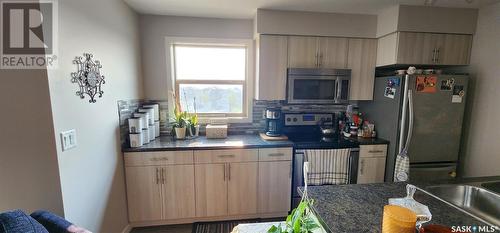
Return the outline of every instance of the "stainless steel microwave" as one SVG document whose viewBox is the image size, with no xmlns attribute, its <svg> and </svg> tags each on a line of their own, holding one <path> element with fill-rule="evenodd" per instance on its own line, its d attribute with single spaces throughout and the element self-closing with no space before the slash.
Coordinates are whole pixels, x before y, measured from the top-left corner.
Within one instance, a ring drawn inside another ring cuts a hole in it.
<svg viewBox="0 0 500 233">
<path fill-rule="evenodd" d="M 341 104 L 348 103 L 349 99 L 349 94 L 351 73 L 351 69 L 324 69 L 302 68 L 289 68 L 287 71 L 287 103 L 292 104 Z"/>
</svg>

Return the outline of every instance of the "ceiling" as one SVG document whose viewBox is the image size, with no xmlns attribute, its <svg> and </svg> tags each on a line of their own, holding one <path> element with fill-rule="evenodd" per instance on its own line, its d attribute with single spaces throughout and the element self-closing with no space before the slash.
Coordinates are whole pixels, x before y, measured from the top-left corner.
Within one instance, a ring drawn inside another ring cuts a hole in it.
<svg viewBox="0 0 500 233">
<path fill-rule="evenodd" d="M 429 5 L 447 7 L 476 8 L 496 2 L 500 2 L 500 0 L 123 0 L 127 3 L 135 10 L 142 14 L 170 15 L 200 17 L 225 18 L 243 18 L 250 19 L 254 17 L 257 8 L 283 10 L 347 13 L 372 14 L 377 14 L 381 9 L 398 4 L 411 5 Z"/>
</svg>

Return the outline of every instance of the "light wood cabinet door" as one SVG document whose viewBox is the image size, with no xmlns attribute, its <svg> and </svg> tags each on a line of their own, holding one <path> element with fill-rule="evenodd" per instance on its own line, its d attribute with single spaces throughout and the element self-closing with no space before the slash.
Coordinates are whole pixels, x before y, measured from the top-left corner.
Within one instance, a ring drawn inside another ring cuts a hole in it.
<svg viewBox="0 0 500 233">
<path fill-rule="evenodd" d="M 319 38 L 318 67 L 323 68 L 333 68 L 342 69 L 346 68 L 347 63 L 348 47 L 348 38 L 323 37 Z"/>
<path fill-rule="evenodd" d="M 287 212 L 290 210 L 291 200 L 291 161 L 271 161 L 267 162 L 259 162 L 258 202 L 258 213 L 276 213 Z"/>
<path fill-rule="evenodd" d="M 373 100 L 373 93 L 376 61 L 377 57 L 377 39 L 349 39 L 349 50 L 347 68 L 351 70 L 351 76 L 350 99 L 353 100 Z"/>
<path fill-rule="evenodd" d="M 248 163 L 227 163 L 228 169 L 228 215 L 234 215 L 253 214 L 257 213 L 257 190 L 258 168 L 258 162 L 252 162 Z"/>
<path fill-rule="evenodd" d="M 162 201 L 161 190 L 160 173 L 161 167 L 126 167 L 126 182 L 129 218 L 130 222 L 134 222 L 156 220 L 162 220 Z"/>
<path fill-rule="evenodd" d="M 194 165 L 174 165 L 162 167 L 161 173 L 163 209 L 163 219 L 173 219 L 190 218 L 195 217 L 195 196 L 194 173 Z"/>
<path fill-rule="evenodd" d="M 384 182 L 385 169 L 386 157 L 360 157 L 359 162 L 358 175 L 357 182 L 358 184 L 375 183 L 379 183 Z"/>
<path fill-rule="evenodd" d="M 318 37 L 294 36 L 290 36 L 288 39 L 288 67 L 293 68 L 318 68 Z"/>
<path fill-rule="evenodd" d="M 226 163 L 219 163 L 217 164 L 195 164 L 195 185 L 196 207 L 196 217 L 223 216 L 227 215 L 227 193 L 226 170 Z"/>
<path fill-rule="evenodd" d="M 287 36 L 260 35 L 257 41 L 257 55 L 258 63 L 257 61 L 258 68 L 256 82 L 256 94 L 255 98 L 258 100 L 286 100 L 286 81 L 288 60 L 287 43 Z"/>
<path fill-rule="evenodd" d="M 433 52 L 434 46 L 432 42 L 432 38 L 431 34 L 427 33 L 403 32 L 398 32 L 397 57 L 397 63 L 402 64 L 432 64 Z"/>
<path fill-rule="evenodd" d="M 472 44 L 472 35 L 447 34 L 443 35 L 444 45 L 440 49 L 437 56 L 438 62 L 439 64 L 454 65 L 469 65 L 470 52 Z"/>
</svg>

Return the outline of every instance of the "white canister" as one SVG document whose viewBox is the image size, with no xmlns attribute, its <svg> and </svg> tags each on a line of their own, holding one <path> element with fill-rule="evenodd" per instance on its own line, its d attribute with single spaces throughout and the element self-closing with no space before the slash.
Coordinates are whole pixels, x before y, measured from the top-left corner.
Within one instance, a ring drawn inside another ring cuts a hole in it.
<svg viewBox="0 0 500 233">
<path fill-rule="evenodd" d="M 143 140 L 143 144 L 147 144 L 151 141 L 149 137 L 150 136 L 149 129 L 150 128 L 144 128 L 142 131 Z"/>
<path fill-rule="evenodd" d="M 155 137 L 159 137 L 160 135 L 160 121 L 156 121 L 154 122 L 155 130 Z"/>
<path fill-rule="evenodd" d="M 155 128 L 154 124 L 150 125 L 149 126 L 149 140 L 152 141 L 155 139 Z"/>
<path fill-rule="evenodd" d="M 143 107 L 145 108 L 141 108 L 137 111 L 140 112 L 148 113 L 148 125 L 150 125 L 154 124 L 154 109 L 150 107 Z"/>
<path fill-rule="evenodd" d="M 149 118 L 149 113 L 145 112 L 140 112 L 138 113 L 134 113 L 134 117 L 141 117 L 143 122 L 142 125 L 143 125 L 143 129 L 146 128 L 148 128 L 149 122 L 148 124 Z"/>
<path fill-rule="evenodd" d="M 139 147 L 144 145 L 143 137 L 142 132 L 140 133 L 130 133 L 129 135 L 130 143 L 130 147 L 134 148 L 135 147 Z"/>
<path fill-rule="evenodd" d="M 144 128 L 143 123 L 143 119 L 142 119 L 139 117 L 132 117 L 128 119 L 129 129 L 129 133 L 133 133 L 134 134 L 138 133 L 142 133 L 142 129 Z"/>
<path fill-rule="evenodd" d="M 159 105 L 160 104 L 154 103 L 152 104 L 147 104 L 142 106 L 145 107 L 152 107 L 154 110 L 154 120 L 155 122 L 160 120 Z"/>
</svg>

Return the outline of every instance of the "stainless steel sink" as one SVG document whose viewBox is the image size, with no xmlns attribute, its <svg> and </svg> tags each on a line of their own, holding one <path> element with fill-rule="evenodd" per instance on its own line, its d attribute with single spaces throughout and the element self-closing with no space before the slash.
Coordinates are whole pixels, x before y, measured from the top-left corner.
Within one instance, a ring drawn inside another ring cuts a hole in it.
<svg viewBox="0 0 500 233">
<path fill-rule="evenodd" d="M 495 193 L 482 188 L 471 185 L 463 184 L 465 185 L 449 185 L 431 186 L 424 189 L 430 193 L 476 217 L 492 225 L 500 226 L 500 194 Z"/>
</svg>

